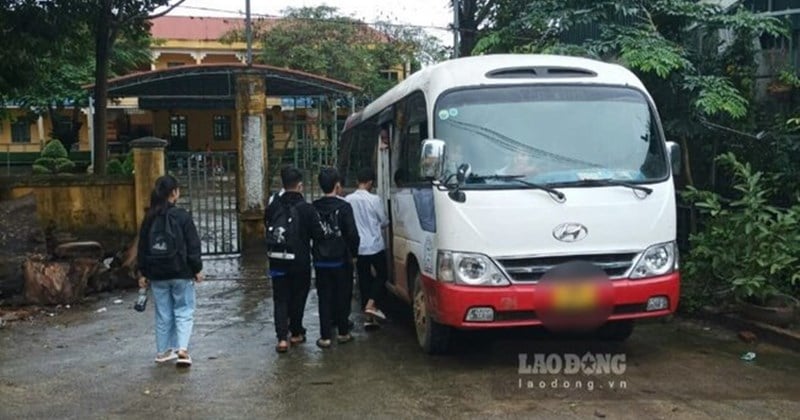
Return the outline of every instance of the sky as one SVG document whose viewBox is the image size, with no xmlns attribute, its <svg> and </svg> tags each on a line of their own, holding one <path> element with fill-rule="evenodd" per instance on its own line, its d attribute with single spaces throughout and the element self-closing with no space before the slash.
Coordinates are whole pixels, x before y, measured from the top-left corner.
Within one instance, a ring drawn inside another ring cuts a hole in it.
<svg viewBox="0 0 800 420">
<path fill-rule="evenodd" d="M 398 23 L 430 27 L 446 28 L 452 22 L 453 14 L 449 6 L 451 0 L 251 0 L 251 13 L 256 14 L 279 15 L 282 10 L 288 7 L 318 6 L 323 4 L 336 7 L 343 13 L 365 21 L 388 20 Z M 245 0 L 186 0 L 182 5 L 173 11 L 171 15 L 198 16 L 242 16 L 245 9 Z M 438 37 L 448 46 L 452 46 L 452 33 L 441 29 L 425 28 L 430 34 Z"/>
</svg>

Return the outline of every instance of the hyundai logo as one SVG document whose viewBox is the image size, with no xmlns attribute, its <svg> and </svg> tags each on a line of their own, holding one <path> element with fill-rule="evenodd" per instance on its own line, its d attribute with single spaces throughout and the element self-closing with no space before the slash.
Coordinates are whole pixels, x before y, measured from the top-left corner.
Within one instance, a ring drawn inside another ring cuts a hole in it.
<svg viewBox="0 0 800 420">
<path fill-rule="evenodd" d="M 553 229 L 553 237 L 558 240 L 564 242 L 576 242 L 585 238 L 588 234 L 588 229 L 584 225 L 577 223 L 563 223 Z"/>
</svg>

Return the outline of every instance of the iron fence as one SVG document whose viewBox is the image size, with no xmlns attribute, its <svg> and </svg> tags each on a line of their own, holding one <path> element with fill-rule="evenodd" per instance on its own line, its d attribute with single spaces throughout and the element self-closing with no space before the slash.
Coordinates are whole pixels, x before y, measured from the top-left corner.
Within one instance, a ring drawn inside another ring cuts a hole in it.
<svg viewBox="0 0 800 420">
<path fill-rule="evenodd" d="M 325 166 L 335 166 L 337 162 L 338 148 L 338 134 L 342 127 L 343 121 L 312 122 L 297 121 L 281 122 L 271 121 L 267 123 L 269 160 L 268 183 L 272 192 L 279 190 L 281 186 L 280 175 L 281 168 L 287 165 L 291 165 L 299 169 L 303 174 L 306 193 L 307 198 L 312 200 L 321 195 L 316 178 L 320 169 Z"/>
<path fill-rule="evenodd" d="M 241 240 L 239 232 L 238 207 L 238 184 L 237 179 L 238 157 L 236 152 L 167 152 L 166 157 L 166 171 L 178 179 L 181 189 L 181 195 L 178 204 L 190 211 L 197 226 L 201 241 L 203 255 L 223 255 L 240 253 Z"/>
</svg>

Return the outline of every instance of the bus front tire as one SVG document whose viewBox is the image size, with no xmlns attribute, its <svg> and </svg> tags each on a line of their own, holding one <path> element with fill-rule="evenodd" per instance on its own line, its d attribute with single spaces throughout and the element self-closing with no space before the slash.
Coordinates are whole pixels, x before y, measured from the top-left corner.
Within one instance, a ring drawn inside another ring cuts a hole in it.
<svg viewBox="0 0 800 420">
<path fill-rule="evenodd" d="M 414 287 L 413 304 L 414 321 L 417 338 L 420 345 L 425 353 L 430 354 L 441 354 L 445 353 L 449 350 L 450 342 L 451 328 L 438 323 L 429 316 L 426 301 L 424 287 L 421 280 L 419 270 L 415 270 L 413 274 L 413 283 Z"/>
</svg>

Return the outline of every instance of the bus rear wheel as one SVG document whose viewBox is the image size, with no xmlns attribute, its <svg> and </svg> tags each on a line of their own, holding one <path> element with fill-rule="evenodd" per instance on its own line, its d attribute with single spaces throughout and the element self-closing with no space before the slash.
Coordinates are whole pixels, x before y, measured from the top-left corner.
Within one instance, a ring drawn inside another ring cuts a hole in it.
<svg viewBox="0 0 800 420">
<path fill-rule="evenodd" d="M 428 312 L 425 293 L 419 270 L 415 270 L 413 277 L 414 292 L 413 297 L 413 304 L 414 322 L 418 343 L 427 354 L 442 354 L 448 351 L 450 343 L 450 337 L 451 329 L 444 325 L 438 323 L 431 318 Z"/>
</svg>

